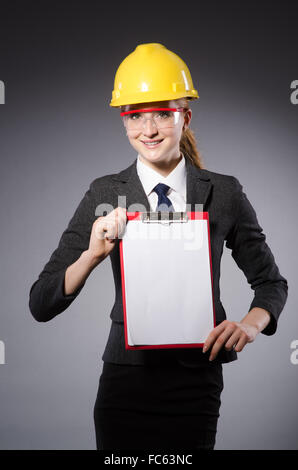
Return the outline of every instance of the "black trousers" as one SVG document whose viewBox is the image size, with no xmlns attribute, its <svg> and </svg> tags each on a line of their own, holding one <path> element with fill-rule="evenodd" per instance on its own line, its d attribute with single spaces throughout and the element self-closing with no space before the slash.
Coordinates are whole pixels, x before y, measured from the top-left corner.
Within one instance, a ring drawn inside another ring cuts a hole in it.
<svg viewBox="0 0 298 470">
<path fill-rule="evenodd" d="M 219 411 L 221 402 L 220 397 L 224 386 L 223 382 L 222 363 L 211 362 L 194 367 L 187 367 L 180 364 L 146 366 L 140 365 L 121 365 L 104 362 L 93 412 L 95 426 L 96 444 L 98 450 L 137 449 L 150 450 L 213 449 L 215 444 Z"/>
</svg>

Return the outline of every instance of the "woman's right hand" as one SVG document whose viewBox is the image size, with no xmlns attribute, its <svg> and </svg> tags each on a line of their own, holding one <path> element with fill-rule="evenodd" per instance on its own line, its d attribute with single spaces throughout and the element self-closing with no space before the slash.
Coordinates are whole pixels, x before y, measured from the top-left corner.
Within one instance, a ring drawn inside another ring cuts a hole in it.
<svg viewBox="0 0 298 470">
<path fill-rule="evenodd" d="M 112 251 L 115 245 L 115 239 L 122 237 L 123 233 L 124 233 L 127 219 L 126 212 L 126 208 L 118 207 L 107 215 L 98 217 L 93 224 L 90 238 L 88 251 L 92 258 L 96 259 L 100 262 Z"/>
</svg>

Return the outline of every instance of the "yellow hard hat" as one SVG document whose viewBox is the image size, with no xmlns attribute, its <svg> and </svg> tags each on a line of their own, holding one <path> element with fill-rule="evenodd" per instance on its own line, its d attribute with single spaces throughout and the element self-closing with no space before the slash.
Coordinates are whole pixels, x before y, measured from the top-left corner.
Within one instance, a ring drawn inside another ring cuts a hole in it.
<svg viewBox="0 0 298 470">
<path fill-rule="evenodd" d="M 185 97 L 189 99 L 197 99 L 199 95 L 193 84 L 189 69 L 183 60 L 175 53 L 167 49 L 164 45 L 157 43 L 147 43 L 138 45 L 135 50 L 126 57 L 121 63 L 116 72 L 114 83 L 114 89 L 112 93 L 111 107 L 118 107 L 123 105 L 141 103 L 155 101 L 169 101 Z"/>
</svg>

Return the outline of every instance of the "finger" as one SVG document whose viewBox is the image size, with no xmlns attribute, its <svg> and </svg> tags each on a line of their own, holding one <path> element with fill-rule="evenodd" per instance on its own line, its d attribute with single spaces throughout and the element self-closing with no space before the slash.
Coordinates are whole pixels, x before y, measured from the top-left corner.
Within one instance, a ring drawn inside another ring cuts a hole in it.
<svg viewBox="0 0 298 470">
<path fill-rule="evenodd" d="M 115 238 L 110 237 L 106 234 L 105 238 L 107 242 L 112 243 L 114 244 L 115 242 Z"/>
<path fill-rule="evenodd" d="M 125 230 L 126 225 L 126 221 L 124 221 L 121 217 L 121 219 L 119 218 L 117 222 L 116 222 L 114 226 L 115 226 L 115 238 L 119 238 L 118 239 L 122 238 L 122 236 Z"/>
<path fill-rule="evenodd" d="M 119 211 L 118 209 L 118 213 L 121 215 L 119 216 L 125 216 L 126 219 L 127 215 L 127 210 L 126 208 L 118 207 Z"/>
<path fill-rule="evenodd" d="M 218 337 L 212 348 L 210 353 L 209 360 L 212 360 L 217 356 L 218 352 L 226 342 L 229 337 L 233 334 L 234 328 L 233 331 L 231 327 L 227 327 L 223 333 Z"/>
<path fill-rule="evenodd" d="M 126 211 L 125 209 L 121 209 L 121 213 L 119 214 L 118 223 L 118 232 L 117 234 L 118 238 L 122 238 L 122 237 L 124 234 L 126 228 L 127 222 L 127 218 Z"/>
<path fill-rule="evenodd" d="M 95 231 L 94 231 L 96 238 L 101 240 L 105 238 L 105 232 L 107 231 L 107 227 L 106 218 L 104 217 L 100 217 L 96 220 L 95 225 Z"/>
<path fill-rule="evenodd" d="M 126 224 L 126 218 L 125 211 L 121 208 L 117 208 L 108 215 L 107 221 L 113 225 L 114 226 L 114 230 L 113 235 L 115 238 L 119 238 L 123 232 Z"/>
<path fill-rule="evenodd" d="M 94 228 L 95 237 L 100 240 L 104 239 L 105 238 L 106 228 L 106 224 L 104 218 L 104 217 L 102 218 L 98 218 L 95 224 L 95 230 Z M 98 220 L 99 219 L 101 220 Z"/>
<path fill-rule="evenodd" d="M 117 234 L 118 238 L 122 238 L 123 234 L 124 234 L 127 222 L 126 217 L 127 216 L 121 216 L 118 222 L 118 232 Z"/>
<path fill-rule="evenodd" d="M 115 225 L 112 221 L 106 220 L 104 220 L 101 225 L 100 229 L 99 229 L 103 234 L 103 238 L 109 238 L 114 239 L 116 235 L 116 229 Z"/>
<path fill-rule="evenodd" d="M 236 346 L 235 349 L 234 347 L 235 351 L 240 352 L 248 342 L 247 337 L 245 334 L 242 334 L 242 335 L 238 341 Z"/>
<path fill-rule="evenodd" d="M 117 225 L 116 225 L 112 222 L 108 222 L 107 225 L 106 236 L 107 238 L 111 238 L 113 239 L 117 238 L 117 233 L 118 229 Z"/>
<path fill-rule="evenodd" d="M 220 334 L 224 331 L 227 326 L 227 323 L 224 321 L 214 328 L 208 336 L 204 344 L 203 351 L 204 352 L 206 352 L 214 343 Z"/>
<path fill-rule="evenodd" d="M 227 341 L 225 345 L 225 349 L 230 350 L 231 350 L 233 346 L 237 343 L 242 333 L 238 328 Z"/>
<path fill-rule="evenodd" d="M 121 207 L 118 207 L 108 215 L 114 216 L 117 219 L 126 219 L 127 217 L 126 213 L 127 213 L 126 209 L 125 209 Z"/>
</svg>

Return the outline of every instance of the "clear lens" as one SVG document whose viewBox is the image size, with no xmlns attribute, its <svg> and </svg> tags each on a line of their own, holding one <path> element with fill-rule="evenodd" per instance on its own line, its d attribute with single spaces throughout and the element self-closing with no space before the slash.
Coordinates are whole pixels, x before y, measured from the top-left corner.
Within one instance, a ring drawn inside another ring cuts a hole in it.
<svg viewBox="0 0 298 470">
<path fill-rule="evenodd" d="M 160 129 L 167 128 L 173 128 L 179 121 L 179 111 L 167 111 L 161 110 L 149 113 L 147 112 L 137 112 L 128 114 L 123 116 L 123 121 L 126 128 L 133 131 L 142 129 L 146 123 L 147 119 L 152 119 L 156 127 Z M 150 114 L 151 117 L 147 115 Z"/>
</svg>

